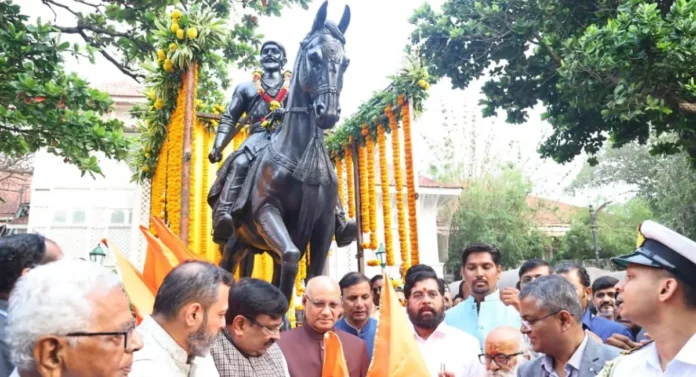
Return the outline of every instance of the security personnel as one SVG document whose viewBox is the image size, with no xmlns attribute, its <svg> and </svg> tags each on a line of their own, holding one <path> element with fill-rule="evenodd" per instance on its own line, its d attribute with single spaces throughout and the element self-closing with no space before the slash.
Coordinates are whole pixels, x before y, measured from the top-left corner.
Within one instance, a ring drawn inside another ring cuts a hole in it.
<svg viewBox="0 0 696 377">
<path fill-rule="evenodd" d="M 607 364 L 600 375 L 608 377 L 665 377 L 688 377 L 696 376 L 696 242 L 652 221 L 644 221 L 638 230 L 642 236 L 638 249 L 631 254 L 611 259 L 615 264 L 627 270 L 626 278 L 617 284 L 616 288 L 623 298 L 622 317 L 644 328 L 650 335 L 654 341 L 634 350 L 625 352 L 622 356 Z"/>
</svg>

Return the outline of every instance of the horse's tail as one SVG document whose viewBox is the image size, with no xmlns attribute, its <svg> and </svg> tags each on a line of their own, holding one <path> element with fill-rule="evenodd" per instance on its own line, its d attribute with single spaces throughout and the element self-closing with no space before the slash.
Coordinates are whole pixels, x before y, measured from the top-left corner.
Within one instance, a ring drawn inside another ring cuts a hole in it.
<svg viewBox="0 0 696 377">
<path fill-rule="evenodd" d="M 311 237 L 314 225 L 317 209 L 319 185 L 303 184 L 302 198 L 297 223 L 295 234 L 296 245 L 301 252 L 304 252 Z"/>
</svg>

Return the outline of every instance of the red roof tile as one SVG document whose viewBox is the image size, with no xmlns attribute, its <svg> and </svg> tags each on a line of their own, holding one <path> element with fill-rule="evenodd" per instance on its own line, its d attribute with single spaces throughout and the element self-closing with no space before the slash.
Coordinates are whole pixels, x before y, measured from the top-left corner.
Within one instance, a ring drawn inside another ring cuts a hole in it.
<svg viewBox="0 0 696 377">
<path fill-rule="evenodd" d="M 0 202 L 0 217 L 14 217 L 21 203 L 29 203 L 31 198 L 30 192 L 31 176 L 23 179 L 19 177 L 13 177 L 0 181 L 0 197 L 4 200 Z"/>
<path fill-rule="evenodd" d="M 565 203 L 533 196 L 528 196 L 526 199 L 528 206 L 534 211 L 533 220 L 537 225 L 562 224 L 569 224 L 573 216 L 580 210 L 585 210 L 584 208 L 575 206 Z"/>
</svg>

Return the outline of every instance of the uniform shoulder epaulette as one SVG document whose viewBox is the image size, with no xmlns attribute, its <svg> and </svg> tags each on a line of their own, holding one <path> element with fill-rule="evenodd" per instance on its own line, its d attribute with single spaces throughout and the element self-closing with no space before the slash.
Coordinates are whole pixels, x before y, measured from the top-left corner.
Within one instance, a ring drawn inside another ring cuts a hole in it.
<svg viewBox="0 0 696 377">
<path fill-rule="evenodd" d="M 655 341 L 651 340 L 650 341 L 638 347 L 628 350 L 622 351 L 621 355 L 627 355 L 631 354 L 636 351 L 641 349 Z"/>
</svg>

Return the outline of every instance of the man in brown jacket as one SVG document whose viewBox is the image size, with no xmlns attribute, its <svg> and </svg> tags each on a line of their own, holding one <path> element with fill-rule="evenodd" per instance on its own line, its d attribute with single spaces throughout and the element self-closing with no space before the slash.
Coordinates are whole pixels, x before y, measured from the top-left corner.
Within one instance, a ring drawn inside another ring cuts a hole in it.
<svg viewBox="0 0 696 377">
<path fill-rule="evenodd" d="M 340 330 L 335 330 L 334 325 L 342 309 L 340 291 L 338 284 L 326 276 L 318 276 L 309 281 L 302 299 L 305 310 L 305 322 L 304 326 L 282 333 L 278 343 L 287 361 L 290 377 L 321 377 L 324 351 L 323 341 L 326 331 L 332 331 L 337 334 L 341 342 L 347 367 L 350 377 L 365 377 L 370 363 L 366 344 L 360 338 Z"/>
</svg>

